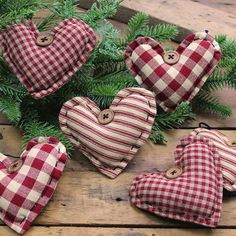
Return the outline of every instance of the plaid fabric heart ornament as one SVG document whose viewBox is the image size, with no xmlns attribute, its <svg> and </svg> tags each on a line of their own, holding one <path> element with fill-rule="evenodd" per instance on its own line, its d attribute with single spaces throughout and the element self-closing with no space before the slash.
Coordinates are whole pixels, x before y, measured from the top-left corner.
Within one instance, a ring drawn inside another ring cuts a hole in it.
<svg viewBox="0 0 236 236">
<path fill-rule="evenodd" d="M 94 47 L 96 42 L 96 37 L 92 29 L 80 19 L 66 19 L 53 28 L 50 32 L 44 33 L 40 33 L 32 22 L 27 22 L 27 24 L 17 24 L 8 27 L 0 33 L 0 45 L 3 49 L 3 55 L 11 70 L 26 88 L 31 95 L 36 99 L 38 99 L 53 93 L 66 83 L 75 73 L 85 63 Z"/>
<path fill-rule="evenodd" d="M 93 101 L 86 97 L 76 97 L 66 102 L 63 106 L 59 115 L 59 120 L 62 131 L 96 167 L 101 172 L 111 178 L 114 178 L 122 172 L 122 171 L 133 158 L 136 153 L 149 136 L 154 120 L 156 113 L 156 104 L 154 95 L 148 90 L 141 88 L 128 88 L 120 91 L 113 101 L 109 109 L 106 109 L 101 111 Z"/>
<path fill-rule="evenodd" d="M 125 52 L 125 58 L 127 66 L 139 84 L 143 87 L 152 91 L 156 94 L 157 104 L 165 111 L 172 111 L 181 101 L 191 101 L 201 88 L 218 63 L 221 57 L 221 52 L 218 43 L 209 34 L 201 32 L 187 36 L 175 51 L 169 51 L 165 52 L 160 43 L 149 37 L 139 37 L 129 44 Z"/>
<path fill-rule="evenodd" d="M 209 140 L 203 137 L 197 137 L 189 136 L 182 139 L 176 149 L 175 156 L 177 165 L 164 172 L 147 173 L 137 176 L 133 182 L 130 190 L 131 202 L 136 206 L 160 216 L 183 221 L 195 223 L 210 227 L 216 227 L 220 219 L 222 202 L 223 182 L 221 168 L 221 160 L 216 148 Z"/>
<path fill-rule="evenodd" d="M 14 159 L 5 155 L 0 154 L 0 214 L 0 219 L 12 229 L 21 235 L 30 227 L 32 223 L 42 210 L 47 204 L 51 198 L 63 171 L 67 157 L 65 146 L 53 137 L 39 137 L 30 141 L 19 159 Z"/>
<path fill-rule="evenodd" d="M 230 140 L 224 134 L 217 130 L 210 130 L 203 128 L 198 128 L 193 130 L 190 134 L 191 135 L 196 136 L 200 136 L 205 137 L 212 141 L 217 148 L 217 150 L 219 153 L 221 157 L 222 170 L 223 176 L 223 184 L 225 189 L 232 192 L 232 191 L 236 191 L 236 145 L 231 143 Z"/>
</svg>

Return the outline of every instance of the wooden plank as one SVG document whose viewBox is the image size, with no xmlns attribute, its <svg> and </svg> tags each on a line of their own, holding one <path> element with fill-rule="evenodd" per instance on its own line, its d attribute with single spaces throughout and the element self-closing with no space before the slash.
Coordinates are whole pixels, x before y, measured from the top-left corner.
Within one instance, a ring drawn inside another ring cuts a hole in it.
<svg viewBox="0 0 236 236">
<path fill-rule="evenodd" d="M 130 225 L 138 227 L 146 226 L 155 227 L 174 227 L 178 226 L 190 228 L 191 224 L 186 224 L 162 218 L 145 212 L 130 205 L 128 193 L 129 186 L 134 178 L 142 171 L 155 171 L 155 169 L 164 170 L 173 165 L 174 158 L 173 152 L 180 137 L 188 134 L 190 130 L 177 130 L 168 132 L 169 141 L 167 145 L 155 145 L 149 142 L 142 147 L 135 158 L 121 175 L 113 180 L 106 177 L 101 174 L 91 165 L 87 159 L 78 154 L 72 159 L 67 162 L 67 166 L 52 200 L 36 221 L 36 224 L 43 225 L 62 225 L 75 224 L 80 226 L 91 225 L 119 226 L 126 225 Z M 21 139 L 16 135 L 16 130 L 9 126 L 0 126 L 4 139 L 0 141 L 0 151 L 4 150 L 8 153 L 18 153 Z M 236 199 L 233 197 L 225 199 L 223 206 L 222 217 L 219 223 L 221 227 L 230 227 L 235 225 L 236 219 Z M 236 140 L 236 132 L 232 131 L 223 131 L 231 140 Z M 11 142 L 11 147 L 7 142 Z"/>
<path fill-rule="evenodd" d="M 127 23 L 130 18 L 137 12 L 141 11 L 146 13 L 150 15 L 150 24 L 167 23 L 176 24 L 179 28 L 180 33 L 176 40 L 179 41 L 183 39 L 189 32 L 194 31 L 201 31 L 207 29 L 212 35 L 221 34 L 225 34 L 232 38 L 236 38 L 236 33 L 235 29 L 236 25 L 235 20 L 235 15 L 221 11 L 205 5 L 199 4 L 198 2 L 186 0 L 174 0 L 170 1 L 156 0 L 150 0 L 146 1 L 140 0 L 124 0 L 121 4 L 118 12 L 113 18 L 117 20 L 122 22 Z M 79 3 L 80 7 L 89 8 L 94 1 L 92 0 L 80 0 Z"/>
<path fill-rule="evenodd" d="M 205 5 L 209 6 L 213 8 L 215 8 L 219 10 L 227 12 L 236 16 L 236 4 L 235 0 L 224 0 L 226 1 L 218 0 L 191 0 L 197 2 L 198 2 Z"/>
<path fill-rule="evenodd" d="M 163 229 L 157 228 L 159 229 L 141 228 L 106 228 L 96 227 L 92 228 L 82 227 L 47 227 L 33 226 L 24 236 L 31 236 L 40 235 L 47 236 L 51 235 L 56 236 L 65 236 L 63 235 L 70 236 L 173 236 L 177 235 L 186 236 L 220 236 L 224 235 L 231 236 L 235 236 L 236 234 L 235 229 L 213 229 L 215 230 L 207 229 Z M 9 229 L 9 228 L 1 226 L 0 229 L 0 235 L 9 236 L 16 236 L 18 235 Z"/>
</svg>

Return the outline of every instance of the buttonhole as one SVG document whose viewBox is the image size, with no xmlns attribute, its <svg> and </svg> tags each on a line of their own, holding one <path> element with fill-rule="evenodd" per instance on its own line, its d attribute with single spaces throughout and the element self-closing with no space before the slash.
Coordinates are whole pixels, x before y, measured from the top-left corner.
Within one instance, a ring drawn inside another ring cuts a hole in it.
<svg viewBox="0 0 236 236">
<path fill-rule="evenodd" d="M 49 186 L 50 185 L 52 181 L 52 177 L 49 182 Z"/>
<path fill-rule="evenodd" d="M 25 216 L 20 222 L 21 225 L 26 218 Z"/>
</svg>

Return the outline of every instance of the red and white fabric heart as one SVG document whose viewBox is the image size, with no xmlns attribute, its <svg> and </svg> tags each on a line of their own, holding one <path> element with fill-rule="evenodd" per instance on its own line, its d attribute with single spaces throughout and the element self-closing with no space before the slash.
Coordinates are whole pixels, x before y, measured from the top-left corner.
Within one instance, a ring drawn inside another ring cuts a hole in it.
<svg viewBox="0 0 236 236">
<path fill-rule="evenodd" d="M 32 223 L 42 210 L 47 204 L 51 198 L 63 171 L 67 157 L 66 150 L 62 143 L 52 137 L 39 137 L 30 141 L 19 159 L 12 158 L 2 154 L 0 154 L 0 214 L 0 219 L 12 229 L 21 235 L 30 227 Z"/>
<path fill-rule="evenodd" d="M 98 169 L 100 171 L 111 178 L 116 178 L 133 158 L 136 153 L 149 136 L 154 120 L 156 113 L 156 104 L 154 95 L 148 90 L 141 88 L 128 88 L 120 91 L 113 101 L 109 109 L 101 111 L 93 101 L 86 97 L 76 97 L 66 102 L 63 106 L 60 112 L 59 119 L 61 130 Z"/>
<path fill-rule="evenodd" d="M 217 226 L 221 213 L 223 186 L 221 159 L 216 147 L 209 139 L 203 137 L 190 135 L 182 139 L 176 148 L 175 155 L 175 164 L 176 166 L 164 172 L 149 173 L 139 175 L 133 182 L 130 190 L 131 202 L 136 206 L 140 208 L 156 214 L 160 216 L 183 221 L 192 222 L 206 226 L 213 227 Z"/>
<path fill-rule="evenodd" d="M 223 180 L 224 188 L 229 191 L 231 192 L 236 191 L 236 145 L 231 143 L 230 140 L 224 134 L 217 130 L 212 129 L 210 130 L 203 128 L 197 128 L 190 133 L 190 135 L 195 136 L 201 136 L 209 139 L 217 147 L 217 151 L 218 151 L 221 157 L 222 168 Z"/>
<path fill-rule="evenodd" d="M 3 55 L 11 70 L 26 88 L 31 95 L 36 99 L 38 99 L 53 93 L 66 83 L 87 60 L 96 43 L 96 37 L 92 29 L 80 19 L 66 19 L 53 28 L 50 33 L 40 33 L 32 22 L 28 22 L 27 24 L 16 24 L 8 27 L 0 33 L 0 46 L 3 50 Z"/>
<path fill-rule="evenodd" d="M 215 68 L 221 57 L 221 53 L 219 45 L 209 34 L 202 32 L 188 35 L 175 51 L 171 51 L 165 52 L 160 43 L 149 37 L 139 37 L 129 44 L 125 52 L 125 59 L 128 68 L 135 77 L 139 85 L 154 92 L 156 95 L 157 104 L 165 111 L 172 111 L 181 101 L 188 101 L 190 102 L 199 91 Z"/>
</svg>

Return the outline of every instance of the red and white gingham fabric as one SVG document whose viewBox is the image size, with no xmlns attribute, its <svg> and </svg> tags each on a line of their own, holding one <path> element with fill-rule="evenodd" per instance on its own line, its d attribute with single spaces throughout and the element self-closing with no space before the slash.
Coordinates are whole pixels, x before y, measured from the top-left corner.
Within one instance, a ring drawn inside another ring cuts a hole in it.
<svg viewBox="0 0 236 236">
<path fill-rule="evenodd" d="M 16 232 L 22 234 L 30 227 L 32 223 L 46 205 L 51 198 L 63 171 L 67 157 L 65 146 L 53 137 L 40 137 L 30 141 L 21 156 L 23 163 L 22 167 L 17 172 L 10 174 L 6 170 L 13 161 L 13 158 L 0 154 L 0 219 Z"/>
<path fill-rule="evenodd" d="M 149 37 L 139 37 L 129 44 L 125 52 L 125 58 L 127 66 L 139 84 L 143 87 L 152 91 L 156 94 L 157 103 L 164 111 L 172 111 L 176 106 L 178 104 L 183 101 L 191 101 L 201 88 L 209 76 L 213 71 L 221 57 L 221 52 L 218 44 L 209 34 L 202 32 L 193 34 L 186 37 L 176 50 L 179 53 L 180 57 L 179 61 L 173 65 L 169 65 L 163 61 L 164 50 L 161 46 L 160 43 Z"/>
<path fill-rule="evenodd" d="M 96 42 L 96 37 L 92 29 L 80 19 L 66 19 L 58 24 L 50 33 L 54 35 L 54 39 L 52 43 L 46 47 L 41 47 L 36 45 L 36 40 L 40 33 L 32 22 L 29 22 L 25 25 L 21 24 L 17 24 L 8 27 L 0 33 L 0 45 L 3 49 L 3 55 L 9 66 L 12 71 L 35 99 L 38 99 L 53 93 L 66 83 L 83 64 L 85 63 L 94 47 Z"/>
<path fill-rule="evenodd" d="M 202 136 L 207 138 L 212 141 L 217 148 L 218 151 L 221 157 L 222 170 L 223 176 L 223 182 L 224 188 L 228 190 L 229 191 L 236 191 L 236 145 L 232 144 L 230 141 L 224 134 L 217 130 L 210 130 L 203 128 L 197 128 L 190 133 L 190 135 L 197 136 Z"/>
<path fill-rule="evenodd" d="M 220 156 L 219 155 L 214 144 L 204 137 L 197 137 L 189 136 L 182 139 L 177 147 L 175 152 L 176 164 L 182 168 L 183 172 L 180 176 L 175 179 L 166 179 L 164 172 L 147 173 L 139 175 L 133 182 L 130 190 L 131 202 L 136 206 L 160 216 L 183 221 L 192 222 L 210 227 L 216 227 L 220 218 L 221 212 L 223 185 Z"/>
<path fill-rule="evenodd" d="M 114 117 L 112 121 L 105 125 L 99 123 L 98 117 L 100 110 L 95 103 L 88 98 L 84 97 L 76 97 L 66 102 L 60 111 L 59 120 L 62 131 L 96 167 L 101 172 L 111 178 L 116 178 L 133 158 L 136 153 L 149 136 L 154 120 L 156 113 L 156 104 L 154 95 L 148 90 L 141 88 L 128 88 L 120 91 L 113 101 L 110 107 L 114 113 Z"/>
</svg>

